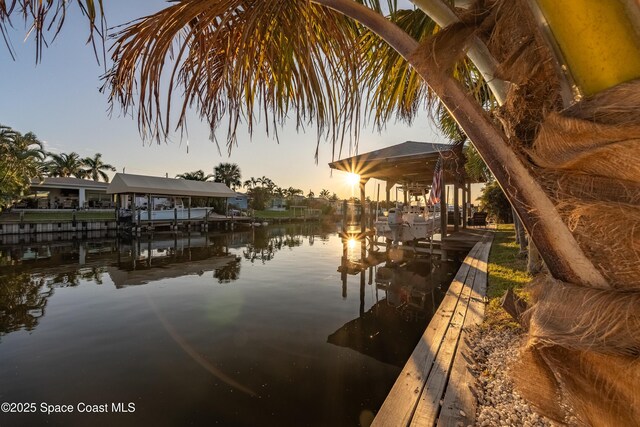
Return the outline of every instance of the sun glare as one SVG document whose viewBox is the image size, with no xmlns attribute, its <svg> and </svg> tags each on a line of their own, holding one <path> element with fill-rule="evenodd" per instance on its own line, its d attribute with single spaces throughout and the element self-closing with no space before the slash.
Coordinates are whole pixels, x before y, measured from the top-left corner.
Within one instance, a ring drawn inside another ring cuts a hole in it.
<svg viewBox="0 0 640 427">
<path fill-rule="evenodd" d="M 357 240 L 354 238 L 349 238 L 348 241 L 348 246 L 351 250 L 355 249 L 357 244 Z"/>
<path fill-rule="evenodd" d="M 353 187 L 354 186 L 358 185 L 360 181 L 360 175 L 353 173 L 349 172 L 346 176 L 346 180 L 349 185 Z"/>
</svg>

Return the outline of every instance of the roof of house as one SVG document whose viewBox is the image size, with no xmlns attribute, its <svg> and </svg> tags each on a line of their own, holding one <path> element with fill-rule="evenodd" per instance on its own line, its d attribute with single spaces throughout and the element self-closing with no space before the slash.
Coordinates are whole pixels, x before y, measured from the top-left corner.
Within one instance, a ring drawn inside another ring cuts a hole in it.
<svg viewBox="0 0 640 427">
<path fill-rule="evenodd" d="M 46 177 L 41 181 L 36 179 L 31 182 L 31 187 L 35 189 L 54 188 L 72 188 L 70 189 L 85 188 L 105 191 L 109 185 L 109 183 L 95 181 L 87 179 L 83 179 L 72 177 Z"/>
<path fill-rule="evenodd" d="M 121 194 L 134 193 L 173 196 L 214 197 L 235 197 L 235 192 L 222 183 L 197 181 L 160 177 L 117 173 L 107 188 L 107 194 Z"/>
</svg>

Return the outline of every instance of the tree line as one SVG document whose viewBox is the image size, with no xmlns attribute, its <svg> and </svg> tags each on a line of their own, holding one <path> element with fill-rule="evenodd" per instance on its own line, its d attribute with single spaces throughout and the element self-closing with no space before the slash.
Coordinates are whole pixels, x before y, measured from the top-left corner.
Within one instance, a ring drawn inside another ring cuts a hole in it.
<svg viewBox="0 0 640 427">
<path fill-rule="evenodd" d="M 213 169 L 215 170 L 213 174 L 206 174 L 201 170 L 186 172 L 176 175 L 176 178 L 198 181 L 211 181 L 223 183 L 235 191 L 241 188 L 245 189 L 250 201 L 250 208 L 257 210 L 263 210 L 275 198 L 290 201 L 297 197 L 306 197 L 302 189 L 291 187 L 281 187 L 275 184 L 273 180 L 265 176 L 257 178 L 251 177 L 243 182 L 240 167 L 235 163 L 221 163 Z M 334 193 L 332 194 L 326 189 L 322 189 L 318 194 L 319 198 L 327 200 L 338 200 L 338 196 Z M 310 189 L 306 196 L 309 199 L 315 199 L 315 193 Z"/>
<path fill-rule="evenodd" d="M 46 151 L 43 144 L 34 133 L 30 132 L 23 134 L 7 126 L 0 125 L 0 208 L 7 207 L 24 195 L 31 185 L 32 180 L 47 177 L 72 177 L 109 182 L 108 171 L 116 171 L 115 167 L 104 162 L 100 153 L 96 153 L 93 157 L 82 157 L 77 153 L 54 153 Z"/>
</svg>

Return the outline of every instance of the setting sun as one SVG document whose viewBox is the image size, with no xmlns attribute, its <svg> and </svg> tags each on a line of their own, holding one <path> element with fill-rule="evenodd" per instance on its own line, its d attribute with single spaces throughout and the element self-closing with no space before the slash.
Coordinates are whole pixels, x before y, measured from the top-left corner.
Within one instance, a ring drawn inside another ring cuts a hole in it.
<svg viewBox="0 0 640 427">
<path fill-rule="evenodd" d="M 349 185 L 354 186 L 358 185 L 360 181 L 360 175 L 353 173 L 349 172 L 346 176 L 346 180 Z"/>
</svg>

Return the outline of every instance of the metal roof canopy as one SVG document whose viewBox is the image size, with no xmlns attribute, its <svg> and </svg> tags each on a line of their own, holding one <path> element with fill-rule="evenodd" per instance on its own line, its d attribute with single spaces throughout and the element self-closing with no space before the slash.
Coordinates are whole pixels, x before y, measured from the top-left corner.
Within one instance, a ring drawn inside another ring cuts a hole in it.
<svg viewBox="0 0 640 427">
<path fill-rule="evenodd" d="M 42 181 L 38 180 L 32 180 L 31 185 L 32 189 L 40 190 L 53 188 L 68 189 L 77 189 L 84 188 L 90 190 L 106 190 L 108 186 L 108 183 L 93 181 L 94 180 L 83 179 L 72 177 L 45 177 Z"/>
<path fill-rule="evenodd" d="M 107 194 L 129 194 L 134 193 L 167 196 L 212 197 L 235 197 L 236 193 L 223 183 L 196 181 L 181 179 L 117 173 L 107 189 Z"/>
<path fill-rule="evenodd" d="M 373 178 L 393 183 L 404 184 L 410 189 L 420 190 L 431 187 L 435 166 L 439 157 L 443 157 L 445 161 L 445 180 L 449 182 L 457 181 L 461 183 L 469 181 L 464 171 L 464 166 L 462 158 L 454 152 L 454 147 L 450 145 L 409 141 L 400 144 L 329 163 L 330 168 L 334 169 L 359 174 L 364 181 Z"/>
</svg>

